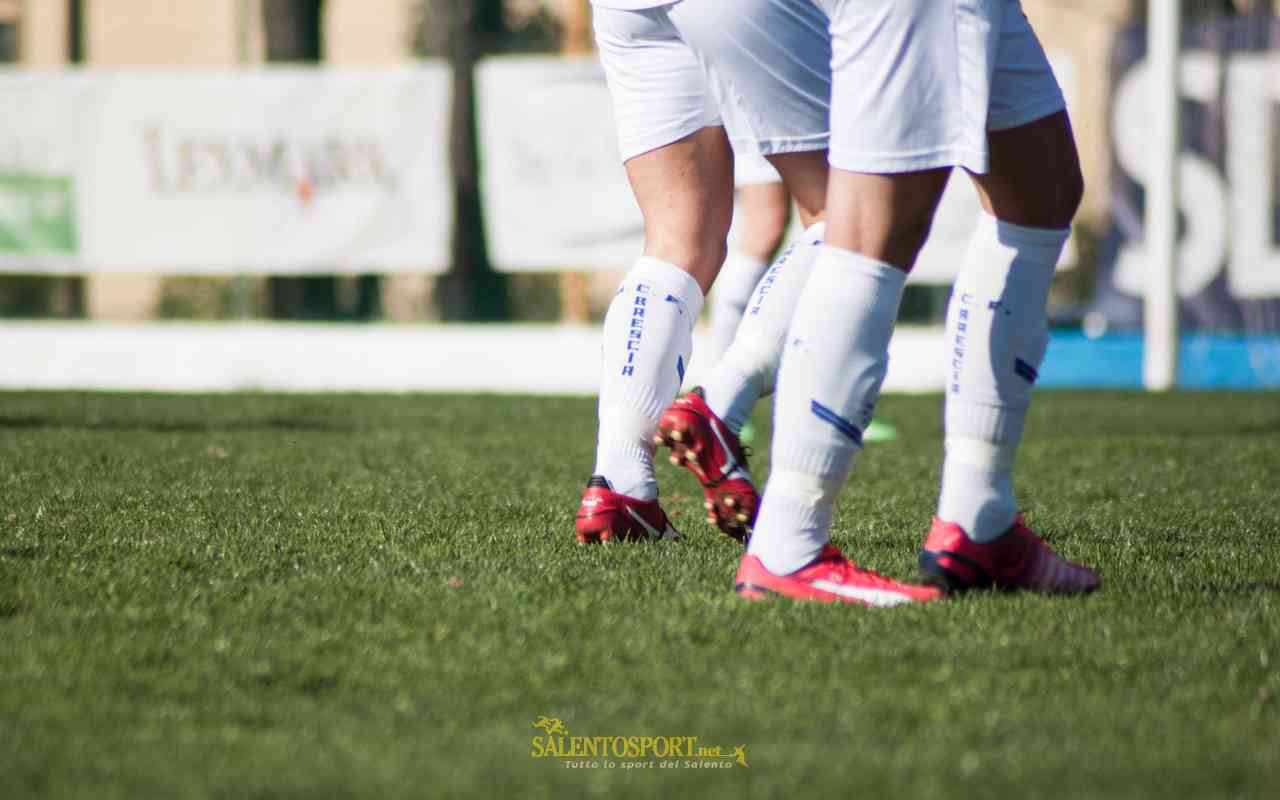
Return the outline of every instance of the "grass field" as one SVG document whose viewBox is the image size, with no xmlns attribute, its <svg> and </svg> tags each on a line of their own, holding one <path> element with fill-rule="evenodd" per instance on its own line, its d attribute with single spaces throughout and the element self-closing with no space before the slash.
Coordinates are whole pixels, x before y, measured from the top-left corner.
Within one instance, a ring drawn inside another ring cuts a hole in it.
<svg viewBox="0 0 1280 800">
<path fill-rule="evenodd" d="M 736 797 L 1277 797 L 1280 783 L 1280 395 L 1043 393 L 1037 398 L 1020 464 L 1020 495 L 1035 527 L 1065 554 L 1100 568 L 1102 592 L 1078 600 L 985 594 L 921 608 L 879 610 L 740 602 L 729 588 L 740 549 L 702 524 L 698 489 L 685 473 L 661 466 L 665 502 L 689 538 L 680 544 L 577 547 L 571 522 L 593 453 L 594 402 L 584 399 L 0 394 L 0 797 Z M 838 509 L 835 538 L 854 558 L 897 577 L 909 577 L 935 498 L 940 435 L 938 397 L 885 397 L 880 412 L 903 436 L 867 450 Z M 574 736 L 697 736 L 703 745 L 744 746 L 749 768 L 576 768 L 530 755 L 536 717 L 559 717 Z"/>
</svg>

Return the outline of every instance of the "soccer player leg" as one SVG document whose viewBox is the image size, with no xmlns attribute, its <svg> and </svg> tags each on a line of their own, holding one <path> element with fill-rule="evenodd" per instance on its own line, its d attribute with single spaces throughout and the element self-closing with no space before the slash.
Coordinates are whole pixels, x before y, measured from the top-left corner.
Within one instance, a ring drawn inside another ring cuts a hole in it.
<svg viewBox="0 0 1280 800">
<path fill-rule="evenodd" d="M 1002 205 L 990 194 L 953 292 L 947 319 L 948 346 L 945 457 L 938 511 L 919 558 L 924 577 L 950 591 L 989 587 L 1066 594 L 1094 591 L 1102 582 L 1094 570 L 1063 558 L 1032 532 L 1018 515 L 1013 483 L 1013 468 L 1033 387 L 1048 341 L 1044 310 L 1053 272 L 1069 231 L 1061 225 L 1073 214 L 1079 193 L 1060 189 L 1061 205 L 1033 200 L 1016 213 L 1038 225 L 1020 225 L 991 214 Z M 991 186 L 1009 162 L 993 134 Z M 1032 186 L 1058 179 L 1079 185 L 1071 169 L 1052 175 L 1052 169 Z M 1026 161 L 1029 174 L 1056 160 L 1044 150 L 1044 156 Z"/>
<path fill-rule="evenodd" d="M 802 233 L 769 268 L 754 287 L 732 342 L 704 380 L 703 386 L 708 406 L 737 434 L 749 418 L 758 399 L 773 392 L 787 332 L 801 294 L 821 250 L 826 223 L 818 222 Z"/>
<path fill-rule="evenodd" d="M 907 272 L 875 256 L 826 244 L 799 299 L 788 335 L 778 382 L 773 449 L 773 466 L 754 533 L 735 577 L 735 589 L 743 598 L 758 599 L 774 594 L 804 600 L 886 606 L 929 601 L 941 596 L 937 588 L 899 582 L 857 565 L 828 542 L 834 504 L 862 443 L 862 432 L 870 422 L 887 368 L 889 344 Z"/>
<path fill-rule="evenodd" d="M 790 200 L 781 179 L 766 160 L 756 154 L 735 154 L 735 227 L 728 255 L 710 296 L 710 332 L 708 353 L 698 352 L 699 363 L 714 364 L 723 354 L 732 340 L 755 287 L 778 251 L 789 220 Z"/>
<path fill-rule="evenodd" d="M 898 175 L 863 175 L 832 169 L 828 233 L 793 311 L 778 378 L 773 449 L 773 467 L 750 549 L 769 570 L 781 575 L 795 570 L 817 556 L 827 542 L 832 510 L 872 417 L 888 364 L 888 348 L 906 279 L 947 179 L 945 169 Z"/>
<path fill-rule="evenodd" d="M 682 38 L 698 56 L 736 148 L 771 157 L 778 153 L 804 154 L 825 149 L 828 136 L 829 48 L 824 29 L 825 19 L 809 0 L 742 0 L 733 4 L 733 13 L 727 15 L 722 4 L 684 1 L 667 7 L 666 12 Z M 754 519 L 758 499 L 737 435 L 704 403 L 702 393 L 692 392 L 673 403 L 660 419 L 658 439 L 672 450 L 671 459 L 688 467 L 701 482 L 710 519 L 724 532 L 741 540 Z M 759 393 L 752 389 L 744 406 L 748 414 Z"/>
<path fill-rule="evenodd" d="M 701 65 L 670 24 L 665 8 L 628 12 L 597 7 L 594 18 L 597 43 L 614 102 L 625 168 L 645 220 L 645 253 L 627 274 L 607 312 L 602 339 L 602 368 L 596 472 L 618 494 L 650 501 L 658 494 L 652 467 L 654 429 L 664 407 L 675 397 L 691 352 L 691 327 L 700 312 L 704 293 L 723 261 L 727 231 L 732 212 L 732 153 L 708 93 Z"/>
<path fill-rule="evenodd" d="M 991 85 L 988 121 L 989 170 L 973 175 L 985 206 L 953 291 L 947 319 L 946 453 L 938 517 L 961 527 L 976 542 L 989 542 L 1012 528 L 1016 515 L 1012 471 L 1032 390 L 1048 341 L 1045 310 L 1049 288 L 1083 190 L 1079 162 L 1060 90 L 1037 39 L 1015 1 L 1005 4 Z"/>
<path fill-rule="evenodd" d="M 1066 230 L 1039 229 L 1013 225 L 984 213 L 969 246 L 966 260 L 954 286 L 946 320 L 947 372 L 945 459 L 938 517 L 961 527 L 976 542 L 991 541 L 1011 528 L 1018 510 L 1013 493 L 1012 470 L 1034 384 L 1048 343 L 1045 306 L 1054 268 L 1066 239 Z"/>
<path fill-rule="evenodd" d="M 1048 342 L 1045 307 L 1050 284 L 1083 190 L 1077 153 L 1059 89 L 1040 46 L 1017 2 L 1003 3 L 996 60 L 991 82 L 988 120 L 989 170 L 971 169 L 985 207 L 948 307 L 948 388 L 946 400 L 946 451 L 938 512 L 919 558 L 924 577 L 952 591 L 989 587 L 1067 594 L 1092 591 L 1101 584 L 1097 572 L 1059 556 L 1027 527 L 1017 513 L 1012 474 L 1031 393 Z"/>
<path fill-rule="evenodd" d="M 788 574 L 814 560 L 828 539 L 833 504 L 847 476 L 855 453 L 862 448 L 861 432 L 870 419 L 887 367 L 888 342 L 907 273 L 850 251 L 829 248 L 823 252 L 800 297 L 787 340 L 777 398 L 772 471 L 750 550 L 774 574 Z"/>
<path fill-rule="evenodd" d="M 923 242 L 957 152 L 944 108 L 929 107 L 932 95 L 919 100 L 921 68 L 946 76 L 956 63 L 934 53 L 933 40 L 945 41 L 956 24 L 931 1 L 913 0 L 891 3 L 830 3 L 832 43 L 831 175 L 827 198 L 828 223 L 826 242 L 794 312 L 778 379 L 773 450 L 773 467 L 749 551 L 774 575 L 801 574 L 825 551 L 834 503 L 862 441 L 862 432 L 870 422 L 887 366 L 888 348 L 905 280 Z M 901 107 L 896 117 L 888 106 Z"/>
<path fill-rule="evenodd" d="M 720 109 L 736 151 L 743 154 L 747 166 L 762 156 L 770 161 L 797 202 L 803 219 L 810 228 L 755 284 L 733 342 L 705 382 L 707 404 L 736 434 L 760 396 L 772 390 L 786 328 L 823 233 L 819 223 L 825 199 L 825 153 L 830 134 L 830 42 L 825 15 L 809 0 L 741 0 L 730 16 L 714 3 L 683 3 L 671 13 L 683 36 L 694 44 L 708 65 L 709 80 L 720 101 Z"/>
<path fill-rule="evenodd" d="M 652 468 L 653 436 L 660 414 L 678 392 L 692 349 L 692 328 L 702 304 L 701 290 L 689 274 L 668 262 L 642 256 L 625 277 L 606 314 L 602 339 L 602 370 L 599 403 L 599 435 L 595 473 L 606 478 L 618 493 L 649 500 L 657 497 L 657 487 Z"/>
</svg>

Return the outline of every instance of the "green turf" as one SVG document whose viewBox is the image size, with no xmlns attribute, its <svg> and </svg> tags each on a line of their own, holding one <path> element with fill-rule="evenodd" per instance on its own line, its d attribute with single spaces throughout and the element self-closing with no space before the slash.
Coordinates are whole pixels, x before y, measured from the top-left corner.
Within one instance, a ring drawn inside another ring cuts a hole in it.
<svg viewBox="0 0 1280 800">
<path fill-rule="evenodd" d="M 0 797 L 736 797 L 1277 797 L 1280 781 L 1280 395 L 1044 393 L 1037 398 L 1020 462 L 1020 494 L 1035 527 L 1065 554 L 1101 568 L 1104 590 L 1085 599 L 982 595 L 928 607 L 885 610 L 741 602 L 729 591 L 739 549 L 703 525 L 696 484 L 663 464 L 664 499 L 689 538 L 683 544 L 577 547 L 571 522 L 593 453 L 593 402 L 581 399 L 0 394 Z M 835 540 L 865 564 L 908 578 L 935 498 L 940 437 L 938 398 L 885 397 L 880 410 L 901 436 L 865 452 L 837 513 Z M 539 715 L 561 718 L 573 735 L 698 736 L 703 744 L 746 747 L 749 769 L 580 769 L 529 757 Z"/>
</svg>

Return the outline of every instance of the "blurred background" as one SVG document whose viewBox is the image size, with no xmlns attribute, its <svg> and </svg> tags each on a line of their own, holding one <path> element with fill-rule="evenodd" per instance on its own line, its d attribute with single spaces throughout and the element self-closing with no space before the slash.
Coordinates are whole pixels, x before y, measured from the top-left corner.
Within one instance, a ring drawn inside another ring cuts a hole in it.
<svg viewBox="0 0 1280 800">
<path fill-rule="evenodd" d="M 640 222 L 616 156 L 608 96 L 591 50 L 589 3 L 581 0 L 0 0 L 0 340 L 8 339 L 0 384 L 11 387 L 210 389 L 264 388 L 487 389 L 590 391 L 595 382 L 594 329 L 621 273 L 640 249 Z M 1184 386 L 1280 386 L 1280 1 L 1189 0 L 1183 4 L 1180 295 Z M 1138 386 L 1144 280 L 1142 221 L 1147 126 L 1146 3 L 1135 0 L 1022 0 L 1068 95 L 1087 180 L 1086 200 L 1051 299 L 1060 371 L 1046 374 L 1049 385 Z M 888 387 L 936 389 L 932 365 L 949 284 L 977 205 L 965 181 L 954 182 L 906 300 L 903 322 L 921 328 Z M 520 379 L 524 368 L 558 377 Z M 508 372 L 506 383 L 471 373 Z"/>
</svg>

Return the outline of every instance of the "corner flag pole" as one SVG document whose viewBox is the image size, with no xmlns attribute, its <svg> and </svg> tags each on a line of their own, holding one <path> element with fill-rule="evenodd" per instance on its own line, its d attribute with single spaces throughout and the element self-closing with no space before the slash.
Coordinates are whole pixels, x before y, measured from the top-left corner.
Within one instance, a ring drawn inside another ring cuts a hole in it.
<svg viewBox="0 0 1280 800">
<path fill-rule="evenodd" d="M 1144 385 L 1150 391 L 1166 391 L 1176 387 L 1178 364 L 1178 298 L 1176 284 L 1178 225 L 1178 157 L 1180 146 L 1179 64 L 1182 0 L 1148 0 L 1148 47 L 1152 119 L 1149 180 L 1147 184 L 1144 228 L 1148 256 L 1144 310 Z"/>
</svg>

